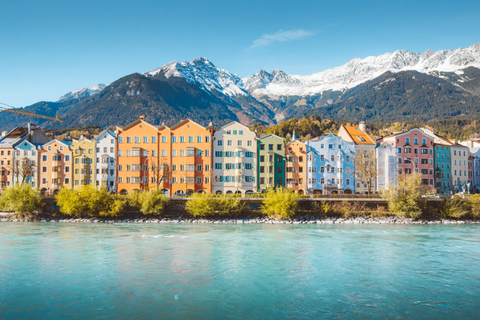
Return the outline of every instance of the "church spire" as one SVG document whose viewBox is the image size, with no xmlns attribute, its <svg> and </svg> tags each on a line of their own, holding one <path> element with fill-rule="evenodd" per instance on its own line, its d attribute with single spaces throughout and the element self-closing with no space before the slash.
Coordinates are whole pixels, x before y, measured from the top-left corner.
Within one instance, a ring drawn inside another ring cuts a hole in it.
<svg viewBox="0 0 480 320">
<path fill-rule="evenodd" d="M 292 139 L 290 140 L 295 141 L 296 139 L 295 129 L 293 130 Z"/>
</svg>

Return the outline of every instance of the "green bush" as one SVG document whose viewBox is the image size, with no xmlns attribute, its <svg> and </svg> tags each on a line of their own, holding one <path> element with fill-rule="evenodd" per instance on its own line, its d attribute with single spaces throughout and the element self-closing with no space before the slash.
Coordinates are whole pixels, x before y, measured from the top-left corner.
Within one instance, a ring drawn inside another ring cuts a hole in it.
<svg viewBox="0 0 480 320">
<path fill-rule="evenodd" d="M 16 185 L 8 188 L 3 191 L 0 196 L 0 209 L 11 212 L 15 212 L 15 214 L 24 215 L 29 215 L 40 211 L 42 207 L 42 198 L 39 194 L 37 189 L 33 189 L 31 186 L 25 185 L 27 186 Z"/>
<path fill-rule="evenodd" d="M 195 194 L 186 204 L 186 211 L 195 217 L 235 217 L 239 215 L 243 210 L 244 204 L 239 197 L 232 197 L 215 195 L 199 194 Z"/>
<path fill-rule="evenodd" d="M 84 218 L 85 217 L 96 217 L 100 216 L 115 217 L 122 213 L 126 205 L 126 201 L 116 196 L 111 195 L 106 188 L 98 190 L 94 187 L 90 185 L 81 187 L 77 190 L 62 188 L 56 196 L 57 205 L 60 207 L 60 212 L 65 215 Z"/>
<path fill-rule="evenodd" d="M 292 218 L 295 214 L 298 204 L 299 195 L 291 191 L 282 188 L 282 189 L 273 190 L 269 190 L 265 195 L 265 199 L 262 206 L 262 212 L 266 215 L 271 218 L 286 219 Z"/>
<path fill-rule="evenodd" d="M 398 186 L 390 186 L 390 189 L 382 191 L 383 196 L 388 202 L 388 207 L 391 212 L 402 218 L 411 218 L 416 219 L 420 217 L 422 213 L 422 209 L 424 205 L 424 199 L 421 195 L 425 193 L 422 186 L 421 174 L 415 173 L 405 178 L 400 180 Z"/>
<path fill-rule="evenodd" d="M 471 216 L 475 219 L 478 219 L 480 216 L 480 194 L 477 194 L 469 196 L 469 200 L 470 212 Z"/>
<path fill-rule="evenodd" d="M 460 197 L 456 196 L 451 198 L 443 198 L 436 213 L 440 217 L 445 219 L 452 218 L 459 219 L 465 217 L 469 212 L 468 203 Z"/>
<path fill-rule="evenodd" d="M 159 190 L 149 190 L 151 191 L 137 192 L 133 193 L 130 197 L 130 205 L 134 206 L 139 208 L 140 212 L 146 215 L 163 215 L 165 208 L 170 200 Z"/>
</svg>

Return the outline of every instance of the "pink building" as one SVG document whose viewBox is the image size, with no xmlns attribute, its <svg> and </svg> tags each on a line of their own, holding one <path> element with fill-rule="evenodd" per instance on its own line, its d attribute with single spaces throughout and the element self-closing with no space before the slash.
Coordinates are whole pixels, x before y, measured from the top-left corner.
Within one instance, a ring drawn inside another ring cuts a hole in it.
<svg viewBox="0 0 480 320">
<path fill-rule="evenodd" d="M 409 175 L 413 172 L 417 172 L 421 174 L 423 184 L 434 187 L 434 138 L 425 134 L 422 130 L 415 128 L 403 133 L 399 133 L 379 139 L 377 142 L 385 142 L 397 148 L 398 152 L 398 157 L 399 177 L 404 177 Z"/>
</svg>

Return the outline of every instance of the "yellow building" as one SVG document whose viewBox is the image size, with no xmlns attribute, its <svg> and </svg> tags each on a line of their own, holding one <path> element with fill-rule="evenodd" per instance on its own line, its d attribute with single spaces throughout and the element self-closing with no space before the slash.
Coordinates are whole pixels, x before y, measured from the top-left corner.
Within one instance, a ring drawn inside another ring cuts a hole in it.
<svg viewBox="0 0 480 320">
<path fill-rule="evenodd" d="M 96 144 L 95 140 L 91 140 L 84 138 L 86 137 L 81 136 L 79 140 L 72 140 L 73 160 L 73 182 L 74 190 L 82 186 L 93 184 L 95 180 L 95 174 Z"/>
</svg>

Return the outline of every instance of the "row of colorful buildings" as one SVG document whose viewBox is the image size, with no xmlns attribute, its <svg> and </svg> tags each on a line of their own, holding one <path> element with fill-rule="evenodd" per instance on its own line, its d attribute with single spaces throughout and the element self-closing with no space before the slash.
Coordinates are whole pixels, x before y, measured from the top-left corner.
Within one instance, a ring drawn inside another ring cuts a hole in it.
<svg viewBox="0 0 480 320">
<path fill-rule="evenodd" d="M 125 194 L 140 190 L 160 189 L 169 195 L 181 195 L 201 192 L 219 194 L 245 194 L 262 192 L 270 188 L 284 187 L 300 194 L 335 194 L 374 193 L 397 183 L 399 178 L 417 172 L 422 175 L 422 183 L 440 193 L 453 193 L 465 191 L 480 192 L 480 141 L 470 140 L 462 143 L 439 136 L 431 127 L 415 129 L 374 140 L 367 134 L 365 124 L 361 123 L 357 126 L 341 126 L 337 135 L 330 134 L 303 142 L 297 139 L 294 132 L 291 140 L 287 144 L 282 137 L 271 134 L 260 137 L 247 127 L 237 122 L 232 122 L 217 129 L 211 124 L 205 127 L 191 120 L 185 120 L 171 127 L 150 125 L 142 117 L 124 128 L 119 127 L 113 132 L 104 130 L 92 139 L 81 137 L 70 141 L 50 140 L 42 129 L 30 124 L 25 128 L 19 127 L 9 132 L 4 132 L 0 139 L 0 189 L 19 184 L 29 184 L 46 193 L 56 193 L 61 187 L 76 188 L 86 185 L 108 188 L 112 192 Z"/>
</svg>

